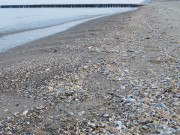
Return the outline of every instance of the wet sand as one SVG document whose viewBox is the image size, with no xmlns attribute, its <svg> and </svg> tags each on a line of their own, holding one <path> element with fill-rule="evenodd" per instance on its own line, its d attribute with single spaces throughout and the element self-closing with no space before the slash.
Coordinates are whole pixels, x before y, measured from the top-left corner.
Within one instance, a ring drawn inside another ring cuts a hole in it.
<svg viewBox="0 0 180 135">
<path fill-rule="evenodd" d="M 45 134 L 111 134 L 159 134 L 163 133 L 168 134 L 178 134 L 180 130 L 179 119 L 179 99 L 180 95 L 179 82 L 179 56 L 180 14 L 179 10 L 180 2 L 167 2 L 163 3 L 154 3 L 148 4 L 135 11 L 105 17 L 87 22 L 70 29 L 64 32 L 41 39 L 25 45 L 14 48 L 4 53 L 0 53 L 0 88 L 1 92 L 0 99 L 0 134 L 20 134 L 24 133 Z"/>
</svg>

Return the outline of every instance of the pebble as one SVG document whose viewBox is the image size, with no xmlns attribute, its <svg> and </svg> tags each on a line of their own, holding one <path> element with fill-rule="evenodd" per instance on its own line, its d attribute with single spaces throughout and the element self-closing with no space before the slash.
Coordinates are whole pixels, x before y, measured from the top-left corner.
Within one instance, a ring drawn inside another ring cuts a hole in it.
<svg viewBox="0 0 180 135">
<path fill-rule="evenodd" d="M 28 112 L 28 110 L 26 110 L 21 114 L 26 115 Z"/>
<path fill-rule="evenodd" d="M 85 114 L 85 111 L 82 111 L 78 113 L 79 116 L 83 116 L 81 115 Z"/>
<path fill-rule="evenodd" d="M 126 87 L 122 85 L 121 84 L 120 89 L 124 90 L 125 88 Z"/>
<path fill-rule="evenodd" d="M 174 133 L 177 131 L 173 128 L 171 128 L 171 131 Z"/>
<path fill-rule="evenodd" d="M 9 132 L 8 130 L 7 135 L 12 135 L 13 134 L 10 130 Z"/>
<path fill-rule="evenodd" d="M 5 109 L 4 112 L 7 112 L 8 110 L 9 109 Z"/>
<path fill-rule="evenodd" d="M 69 112 L 69 115 L 73 116 L 75 114 L 73 112 Z M 78 114 L 79 114 L 79 113 L 78 112 Z"/>
<path fill-rule="evenodd" d="M 156 106 L 163 108 L 167 108 L 167 106 L 165 104 L 161 103 L 157 103 Z"/>
<path fill-rule="evenodd" d="M 117 131 L 120 131 L 122 127 L 122 125 L 121 121 L 115 121 L 112 123 L 114 123 Z"/>
<path fill-rule="evenodd" d="M 109 114 L 103 114 L 103 117 L 107 118 L 108 116 L 109 118 Z"/>
<path fill-rule="evenodd" d="M 113 123 L 119 126 L 120 125 L 122 124 L 121 121 L 114 121 Z"/>
<path fill-rule="evenodd" d="M 88 70 L 88 66 L 87 66 L 82 67 L 86 70 L 87 68 Z"/>
<path fill-rule="evenodd" d="M 150 129 L 148 127 L 144 125 L 144 126 L 141 127 L 145 130 Z"/>
<path fill-rule="evenodd" d="M 127 97 L 126 102 L 135 102 L 136 100 L 132 98 L 128 98 Z"/>
<path fill-rule="evenodd" d="M 89 121 L 88 126 L 94 129 L 96 128 L 96 124 L 94 123 L 90 123 Z"/>
</svg>

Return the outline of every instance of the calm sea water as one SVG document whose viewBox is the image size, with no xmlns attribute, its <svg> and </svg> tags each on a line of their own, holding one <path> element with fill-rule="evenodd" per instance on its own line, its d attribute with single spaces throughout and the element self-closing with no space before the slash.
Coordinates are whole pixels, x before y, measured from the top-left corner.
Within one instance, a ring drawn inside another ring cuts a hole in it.
<svg viewBox="0 0 180 135">
<path fill-rule="evenodd" d="M 41 8 L 35 9 L 30 8 L 26 8 L 22 9 L 0 9 L 0 52 L 2 52 L 14 47 L 42 38 L 68 29 L 74 26 L 82 23 L 88 21 L 88 20 L 97 18 L 102 16 L 134 10 L 133 8 L 71 8 L 62 8 Z"/>
</svg>

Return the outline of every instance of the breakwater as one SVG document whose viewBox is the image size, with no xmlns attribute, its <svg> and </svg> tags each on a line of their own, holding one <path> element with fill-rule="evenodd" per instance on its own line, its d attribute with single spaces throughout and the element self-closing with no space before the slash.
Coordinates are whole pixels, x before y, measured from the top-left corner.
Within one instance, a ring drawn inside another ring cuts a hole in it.
<svg viewBox="0 0 180 135">
<path fill-rule="evenodd" d="M 138 7 L 143 5 L 137 4 L 44 4 L 42 5 L 1 5 L 0 8 L 111 8 L 118 7 L 116 8 L 121 7 Z"/>
</svg>

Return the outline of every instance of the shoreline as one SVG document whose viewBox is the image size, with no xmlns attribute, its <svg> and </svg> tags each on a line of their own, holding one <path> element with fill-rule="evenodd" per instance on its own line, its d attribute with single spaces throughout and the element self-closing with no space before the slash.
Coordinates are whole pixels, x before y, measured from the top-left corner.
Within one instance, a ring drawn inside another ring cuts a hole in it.
<svg viewBox="0 0 180 135">
<path fill-rule="evenodd" d="M 0 82 L 1 98 L 0 107 L 3 108 L 0 112 L 0 134 L 6 134 L 7 132 L 15 134 L 27 133 L 42 134 L 80 134 L 84 133 L 91 134 L 105 133 L 118 134 L 131 134 L 135 133 L 140 134 L 158 134 L 162 133 L 169 134 L 177 134 L 180 132 L 179 117 L 179 86 L 178 82 L 179 66 L 179 21 L 179 2 L 170 2 L 168 3 L 152 3 L 144 6 L 135 11 L 108 16 L 87 22 L 60 33 L 15 48 L 0 54 Z"/>
<path fill-rule="evenodd" d="M 57 25 L 50 26 L 42 28 L 33 29 L 24 31 L 18 32 L 13 33 L 13 35 L 9 34 L 10 35 L 5 35 L 5 37 L 1 37 L 0 42 L 6 46 L 6 48 L 0 48 L 0 53 L 2 53 L 14 48 L 25 45 L 34 41 L 40 40 L 49 36 L 66 31 L 66 30 L 86 22 L 91 20 L 96 19 L 107 15 L 102 15 L 100 16 L 96 16 L 88 18 L 86 18 L 70 21 L 66 23 L 64 23 Z M 26 38 L 29 37 L 30 35 L 30 38 Z"/>
<path fill-rule="evenodd" d="M 38 29 L 33 29 L 17 32 L 13 33 L 13 34 L 11 33 L 5 36 L 1 36 L 0 39 L 0 44 L 2 44 L 2 46 L 0 48 L 0 52 L 4 52 L 4 51 L 15 47 L 21 45 L 49 36 L 54 34 L 59 33 L 77 25 L 85 22 L 92 19 L 96 19 L 103 16 L 110 15 L 116 12 L 124 12 L 131 9 L 127 8 L 126 9 L 120 8 L 122 9 L 114 8 L 108 9 L 102 8 L 104 9 L 97 8 L 99 9 L 92 9 L 94 10 L 89 9 L 85 10 L 86 9 L 73 9 L 75 10 L 70 9 L 70 11 L 77 12 L 77 11 L 81 12 L 84 11 L 86 15 L 86 16 L 82 17 L 79 12 L 79 18 L 76 14 L 75 17 L 77 19 L 72 20 L 70 19 L 69 21 L 62 23 L 60 20 L 61 24 L 55 25 L 51 25 L 50 27 L 46 27 Z M 56 10 L 60 11 L 60 12 L 65 10 L 63 9 Z M 66 9 L 65 9 L 66 12 L 68 10 Z M 53 20 L 51 23 L 53 24 Z M 45 11 L 47 10 L 46 8 Z M 96 11 L 96 16 L 95 14 Z M 62 19 L 63 21 L 63 16 Z M 88 12 L 89 10 L 89 14 Z M 84 13 L 80 13 L 82 14 Z M 66 18 L 65 16 L 64 18 Z"/>
</svg>

